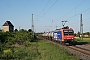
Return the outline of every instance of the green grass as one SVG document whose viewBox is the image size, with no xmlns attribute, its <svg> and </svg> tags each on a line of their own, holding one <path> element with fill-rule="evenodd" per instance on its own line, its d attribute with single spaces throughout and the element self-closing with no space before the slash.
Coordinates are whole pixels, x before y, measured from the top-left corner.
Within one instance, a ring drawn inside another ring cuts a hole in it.
<svg viewBox="0 0 90 60">
<path fill-rule="evenodd" d="M 80 42 L 88 42 L 86 43 L 90 44 L 90 38 L 83 38 L 83 40 L 80 40 L 80 38 L 75 38 L 75 41 Z"/>
<path fill-rule="evenodd" d="M 24 44 L 26 45 L 14 45 L 10 47 L 3 49 L 3 50 L 1 53 L 0 51 L 0 60 L 6 60 L 4 59 L 11 60 L 76 60 L 78 59 L 74 56 L 72 56 L 62 47 L 60 47 L 49 42 L 44 40 L 39 40 L 37 44 L 37 42 L 30 42 L 30 44 L 28 45 Z M 4 51 L 7 51 L 6 52 L 2 52 Z"/>
<path fill-rule="evenodd" d="M 39 55 L 37 51 L 36 44 L 35 43 L 31 43 L 31 44 L 27 46 L 25 45 L 15 45 L 8 47 L 2 47 L 5 49 L 1 49 L 4 51 L 0 51 L 1 55 L 0 53 L 0 60 L 6 60 L 4 59 L 11 60 L 31 60 L 38 56 Z"/>
<path fill-rule="evenodd" d="M 51 43 L 44 40 L 40 40 L 38 44 L 38 52 L 41 54 L 34 60 L 77 60 L 74 56 L 70 56 L 70 54 L 62 47 L 60 47 Z"/>
</svg>

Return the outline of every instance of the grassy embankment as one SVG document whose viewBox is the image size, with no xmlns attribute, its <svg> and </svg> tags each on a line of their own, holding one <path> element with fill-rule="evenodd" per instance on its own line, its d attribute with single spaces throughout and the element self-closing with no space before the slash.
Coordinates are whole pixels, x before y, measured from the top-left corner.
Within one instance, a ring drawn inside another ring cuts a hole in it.
<svg viewBox="0 0 90 60">
<path fill-rule="evenodd" d="M 59 47 L 56 45 L 54 45 L 49 42 L 42 40 L 41 39 L 38 43 L 38 47 L 36 42 L 30 42 L 32 43 L 28 46 L 20 45 L 14 45 L 13 50 L 12 48 L 4 49 L 2 55 L 1 56 L 3 57 L 0 58 L 1 60 L 6 59 L 10 59 L 17 60 L 21 59 L 22 60 L 75 60 L 77 59 L 73 56 L 70 56 L 68 52 L 67 53 L 65 49 L 64 51 L 64 49 Z"/>
<path fill-rule="evenodd" d="M 40 40 L 38 44 L 38 50 L 40 54 L 41 55 L 37 57 L 36 60 L 78 60 L 73 56 L 72 56 L 62 47 L 60 47 L 51 43 L 44 40 Z"/>
<path fill-rule="evenodd" d="M 58 46 L 44 40 L 39 40 L 37 44 L 37 42 L 29 42 L 31 43 L 27 42 L 29 45 L 16 45 L 18 44 L 14 45 L 13 45 L 10 47 L 3 49 L 3 53 L 0 53 L 0 60 L 6 60 L 4 59 L 11 60 L 77 60 L 77 58 L 74 58 L 76 57 L 70 55 L 64 48 Z"/>
<path fill-rule="evenodd" d="M 83 38 L 83 40 L 80 40 L 80 38 L 75 38 L 75 41 L 80 42 L 88 42 L 86 43 L 90 44 L 90 38 Z"/>
</svg>

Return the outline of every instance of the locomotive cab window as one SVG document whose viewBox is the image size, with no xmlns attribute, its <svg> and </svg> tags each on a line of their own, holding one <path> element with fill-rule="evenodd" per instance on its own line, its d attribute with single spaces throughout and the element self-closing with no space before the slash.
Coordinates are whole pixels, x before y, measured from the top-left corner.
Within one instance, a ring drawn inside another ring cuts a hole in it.
<svg viewBox="0 0 90 60">
<path fill-rule="evenodd" d="M 73 30 L 64 30 L 64 35 L 73 35 Z"/>
</svg>

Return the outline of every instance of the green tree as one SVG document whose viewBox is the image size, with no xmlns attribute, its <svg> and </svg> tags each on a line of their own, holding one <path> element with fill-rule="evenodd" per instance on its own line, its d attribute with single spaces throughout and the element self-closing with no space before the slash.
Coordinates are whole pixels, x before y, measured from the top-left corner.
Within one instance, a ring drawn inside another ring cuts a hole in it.
<svg viewBox="0 0 90 60">
<path fill-rule="evenodd" d="M 32 32 L 31 28 L 30 30 L 29 28 L 28 32 Z"/>
<path fill-rule="evenodd" d="M 18 32 L 18 29 L 15 29 L 15 32 Z"/>
<path fill-rule="evenodd" d="M 89 36 L 90 32 L 86 32 L 87 36 L 88 34 Z"/>
</svg>

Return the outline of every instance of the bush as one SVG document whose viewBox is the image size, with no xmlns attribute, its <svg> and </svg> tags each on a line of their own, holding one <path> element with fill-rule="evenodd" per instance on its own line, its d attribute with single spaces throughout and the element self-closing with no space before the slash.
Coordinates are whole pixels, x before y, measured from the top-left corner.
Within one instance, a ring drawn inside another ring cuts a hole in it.
<svg viewBox="0 0 90 60">
<path fill-rule="evenodd" d="M 30 41 L 25 41 L 24 45 L 27 47 L 29 47 L 31 45 Z"/>
</svg>

